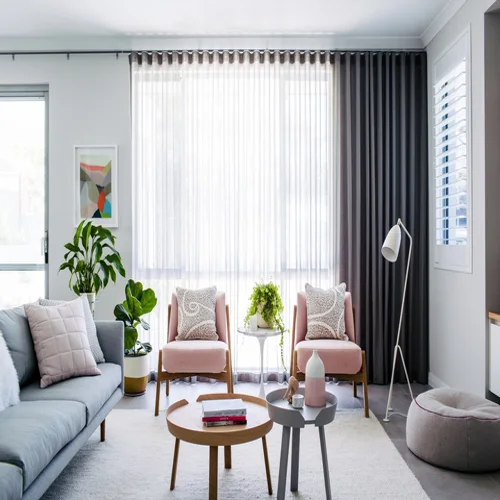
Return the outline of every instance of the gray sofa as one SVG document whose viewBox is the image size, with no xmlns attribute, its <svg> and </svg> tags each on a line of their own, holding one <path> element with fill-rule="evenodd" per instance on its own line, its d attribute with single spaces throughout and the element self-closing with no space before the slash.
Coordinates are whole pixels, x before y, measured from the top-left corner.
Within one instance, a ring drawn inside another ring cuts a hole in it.
<svg viewBox="0 0 500 500">
<path fill-rule="evenodd" d="M 123 395 L 123 364 L 124 342 L 123 323 L 114 321 L 96 321 L 97 334 L 106 362 L 98 365 L 102 374 L 98 376 L 73 378 L 41 389 L 37 361 L 27 319 L 22 306 L 7 310 L 0 310 L 0 330 L 3 334 L 19 377 L 21 402 L 0 412 L 0 500 L 28 500 L 39 499 L 97 428 L 101 425 L 101 441 L 105 436 L 105 418 Z"/>
</svg>

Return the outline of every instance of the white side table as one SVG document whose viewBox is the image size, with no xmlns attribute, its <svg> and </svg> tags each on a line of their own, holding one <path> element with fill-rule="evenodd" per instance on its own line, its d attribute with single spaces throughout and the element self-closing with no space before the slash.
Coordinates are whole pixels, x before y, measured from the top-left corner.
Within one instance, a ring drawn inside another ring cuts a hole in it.
<svg viewBox="0 0 500 500">
<path fill-rule="evenodd" d="M 260 386 L 259 397 L 265 400 L 266 396 L 264 386 L 263 361 L 264 348 L 265 342 L 267 338 L 276 336 L 281 335 L 281 332 L 278 330 L 263 328 L 259 328 L 256 330 L 251 330 L 248 328 L 242 327 L 238 327 L 238 332 L 244 335 L 251 337 L 257 338 L 259 342 L 260 348 Z"/>
</svg>

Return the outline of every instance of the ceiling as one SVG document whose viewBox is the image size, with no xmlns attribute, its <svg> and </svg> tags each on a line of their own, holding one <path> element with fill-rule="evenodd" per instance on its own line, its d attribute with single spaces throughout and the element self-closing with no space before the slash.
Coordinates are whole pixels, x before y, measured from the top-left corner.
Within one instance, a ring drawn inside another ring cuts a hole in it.
<svg viewBox="0 0 500 500">
<path fill-rule="evenodd" d="M 254 45 L 265 48 L 294 48 L 292 40 L 302 48 L 401 48 L 422 48 L 466 0 L 219 0 L 0 0 L 0 50 L 97 49 L 113 48 L 134 49 L 181 48 L 183 38 L 184 44 L 196 49 L 196 42 L 201 40 L 197 48 L 207 48 L 210 43 L 220 48 L 232 48 L 231 43 L 221 44 L 220 39 L 224 37 L 239 48 L 248 48 L 243 44 L 245 36 Z M 255 37 L 273 39 L 268 43 L 255 44 Z M 160 42 L 169 39 L 167 44 Z"/>
<path fill-rule="evenodd" d="M 329 34 L 362 37 L 419 37 L 447 4 L 448 0 L 253 0 L 87 0 L 83 1 L 65 0 L 0 0 L 0 37 L 146 36 L 164 36 L 181 35 L 185 36 L 248 35 L 314 35 Z"/>
</svg>

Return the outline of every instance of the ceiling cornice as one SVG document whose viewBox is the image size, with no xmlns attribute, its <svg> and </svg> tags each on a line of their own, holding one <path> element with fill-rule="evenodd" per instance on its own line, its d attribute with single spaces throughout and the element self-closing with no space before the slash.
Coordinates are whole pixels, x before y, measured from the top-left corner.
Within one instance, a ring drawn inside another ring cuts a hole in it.
<svg viewBox="0 0 500 500">
<path fill-rule="evenodd" d="M 449 0 L 449 1 L 421 35 L 422 46 L 426 48 L 434 38 L 453 17 L 468 0 Z"/>
<path fill-rule="evenodd" d="M 423 45 L 420 37 L 353 37 L 330 34 L 295 36 L 274 34 L 268 36 L 264 35 L 254 36 L 180 36 L 158 37 L 85 37 L 63 38 L 24 38 L 0 37 L 0 52 L 21 52 L 26 51 L 33 52 L 33 46 L 37 51 L 44 52 L 49 51 L 118 50 L 122 51 L 135 50 L 240 49 L 288 49 L 331 50 L 423 50 Z"/>
</svg>

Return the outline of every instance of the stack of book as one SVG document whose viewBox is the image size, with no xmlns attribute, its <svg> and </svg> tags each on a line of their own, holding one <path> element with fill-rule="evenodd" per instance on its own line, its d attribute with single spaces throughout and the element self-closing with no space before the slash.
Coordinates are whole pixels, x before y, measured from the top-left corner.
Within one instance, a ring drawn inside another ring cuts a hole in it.
<svg viewBox="0 0 500 500">
<path fill-rule="evenodd" d="M 224 399 L 220 400 L 206 400 L 202 402 L 202 420 L 207 427 L 241 425 L 247 424 L 247 412 L 246 407 L 242 399 Z"/>
</svg>

